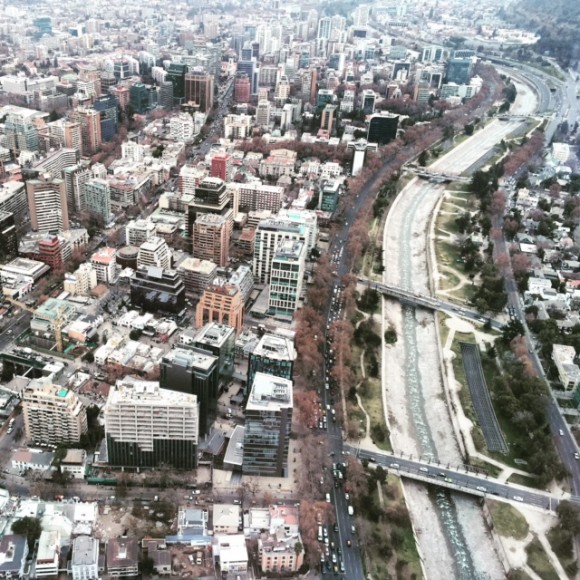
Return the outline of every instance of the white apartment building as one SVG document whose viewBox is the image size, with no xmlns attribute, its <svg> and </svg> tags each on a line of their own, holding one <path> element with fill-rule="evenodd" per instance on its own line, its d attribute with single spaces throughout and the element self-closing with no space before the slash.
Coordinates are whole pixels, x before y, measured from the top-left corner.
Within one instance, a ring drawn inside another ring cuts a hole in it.
<svg viewBox="0 0 580 580">
<path fill-rule="evenodd" d="M 268 100 L 262 100 L 258 102 L 256 110 L 256 122 L 255 124 L 259 127 L 265 127 L 270 124 L 271 104 Z"/>
<path fill-rule="evenodd" d="M 241 115 L 230 114 L 225 117 L 224 122 L 224 135 L 226 139 L 231 140 L 244 139 L 250 136 L 252 127 L 252 118 L 250 115 L 240 114 Z"/>
<path fill-rule="evenodd" d="M 106 284 L 112 283 L 116 277 L 116 252 L 115 248 L 105 247 L 100 249 L 91 256 L 91 264 L 96 272 L 98 282 L 102 282 Z"/>
<path fill-rule="evenodd" d="M 304 241 L 282 240 L 272 260 L 269 290 L 269 312 L 274 315 L 292 316 L 298 307 L 303 285 L 305 266 L 306 245 Z"/>
<path fill-rule="evenodd" d="M 576 355 L 575 348 L 572 346 L 557 344 L 553 345 L 552 357 L 557 368 L 560 380 L 565 390 L 569 391 L 577 388 L 580 383 L 580 368 L 574 362 Z"/>
<path fill-rule="evenodd" d="M 64 291 L 76 296 L 85 296 L 89 294 L 91 290 L 97 286 L 97 272 L 91 263 L 82 263 L 74 273 L 65 273 L 64 287 Z"/>
<path fill-rule="evenodd" d="M 182 194 L 194 195 L 196 188 L 207 175 L 207 172 L 199 168 L 185 165 L 180 169 L 179 180 L 179 189 Z"/>
<path fill-rule="evenodd" d="M 144 158 L 144 146 L 133 141 L 128 141 L 123 143 L 121 147 L 122 155 L 122 159 L 127 161 L 131 161 L 137 163 L 143 162 Z"/>
<path fill-rule="evenodd" d="M 171 462 L 174 467 L 189 468 L 196 465 L 195 448 L 198 442 L 199 424 L 199 404 L 196 395 L 163 389 L 160 388 L 158 382 L 127 378 L 118 381 L 110 390 L 104 409 L 105 429 L 109 461 L 110 465 L 133 467 L 153 467 L 165 462 Z"/>
<path fill-rule="evenodd" d="M 126 227 L 125 232 L 127 245 L 130 245 L 139 247 L 145 242 L 151 240 L 154 236 L 155 238 L 156 226 L 152 221 L 141 219 L 129 221 Z"/>
<path fill-rule="evenodd" d="M 282 219 L 272 218 L 261 221 L 256 230 L 255 243 L 253 261 L 253 273 L 256 283 L 267 284 L 270 280 L 270 275 L 272 260 L 280 244 L 283 240 L 306 241 L 308 238 L 308 229 L 302 224 L 293 222 L 287 219 Z"/>
<path fill-rule="evenodd" d="M 186 113 L 182 113 L 175 116 L 170 119 L 170 137 L 179 142 L 190 142 L 195 136 L 195 127 L 193 117 Z"/>
<path fill-rule="evenodd" d="M 137 261 L 137 267 L 145 266 L 147 267 L 152 266 L 167 269 L 171 269 L 171 253 L 168 245 L 162 238 L 156 237 L 152 237 L 152 238 L 140 245 Z"/>
<path fill-rule="evenodd" d="M 60 386 L 47 383 L 39 383 L 32 381 L 24 390 L 22 399 L 25 430 L 27 438 L 31 441 L 44 444 L 74 443 L 79 441 L 82 434 L 87 432 L 87 421 L 85 407 L 74 392 Z"/>
<path fill-rule="evenodd" d="M 278 213 L 278 218 L 302 225 L 307 229 L 307 249 L 309 253 L 316 245 L 318 233 L 317 213 L 313 210 L 286 208 L 282 208 Z"/>
<path fill-rule="evenodd" d="M 269 185 L 258 182 L 247 183 L 239 184 L 239 206 L 244 212 L 265 210 L 269 210 L 273 213 L 277 213 L 282 207 L 284 200 L 284 188 L 280 186 Z"/>
<path fill-rule="evenodd" d="M 96 538 L 81 535 L 76 537 L 73 541 L 73 547 L 71 565 L 72 576 L 73 580 L 98 580 L 99 576 L 99 542 Z"/>
<path fill-rule="evenodd" d="M 48 577 L 57 577 L 59 569 L 60 543 L 60 533 L 57 531 L 42 531 L 38 543 L 38 549 L 34 566 L 34 574 L 30 575 L 37 578 Z"/>
</svg>

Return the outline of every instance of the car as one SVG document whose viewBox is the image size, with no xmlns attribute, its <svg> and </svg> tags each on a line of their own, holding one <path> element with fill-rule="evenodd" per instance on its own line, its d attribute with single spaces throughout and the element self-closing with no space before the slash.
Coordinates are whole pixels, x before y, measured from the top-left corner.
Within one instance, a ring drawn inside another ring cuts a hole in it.
<svg viewBox="0 0 580 580">
<path fill-rule="evenodd" d="M 233 502 L 233 504 L 238 505 L 242 504 L 241 503 L 241 500 L 237 499 L 234 499 Z"/>
<path fill-rule="evenodd" d="M 512 497 L 514 498 L 513 499 L 517 501 L 522 502 L 524 501 L 524 498 L 521 496 L 516 495 Z"/>
<path fill-rule="evenodd" d="M 578 452 L 574 452 L 574 457 L 577 461 L 578 460 L 580 459 L 580 456 Z"/>
<path fill-rule="evenodd" d="M 560 436 L 564 436 L 564 431 L 561 429 L 559 429 L 559 434 Z"/>
<path fill-rule="evenodd" d="M 345 499 L 347 502 L 350 498 L 349 494 L 347 493 L 345 493 Z"/>
<path fill-rule="evenodd" d="M 327 503 L 330 503 L 331 501 L 330 494 L 328 493 L 327 492 L 325 498 Z"/>
<path fill-rule="evenodd" d="M 476 489 L 477 490 L 485 493 L 488 490 L 483 486 L 477 486 Z"/>
<path fill-rule="evenodd" d="M 352 542 L 349 538 L 349 540 L 347 540 L 346 545 L 347 543 L 347 547 L 351 547 L 352 546 Z"/>
<path fill-rule="evenodd" d="M 338 533 L 339 531 L 338 523 L 337 525 L 336 522 L 333 526 L 333 529 L 335 533 Z"/>
<path fill-rule="evenodd" d="M 428 468 L 424 467 L 420 467 L 419 471 L 420 470 L 422 472 L 428 473 Z"/>
<path fill-rule="evenodd" d="M 393 463 L 388 466 L 393 469 L 398 469 L 400 468 L 399 464 L 395 463 Z"/>
</svg>

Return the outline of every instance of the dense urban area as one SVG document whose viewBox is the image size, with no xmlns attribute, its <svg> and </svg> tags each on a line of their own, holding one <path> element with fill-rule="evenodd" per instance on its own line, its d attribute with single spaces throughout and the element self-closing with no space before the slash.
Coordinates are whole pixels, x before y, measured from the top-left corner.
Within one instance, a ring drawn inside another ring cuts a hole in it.
<svg viewBox="0 0 580 580">
<path fill-rule="evenodd" d="M 244 2 L 95 4 L 4 1 L 0 26 L 0 579 L 215 578 L 234 580 L 265 578 L 548 580 L 580 578 L 580 143 L 579 6 L 571 0 L 484 0 L 480 2 L 386 0 L 282 3 L 278 0 Z"/>
</svg>

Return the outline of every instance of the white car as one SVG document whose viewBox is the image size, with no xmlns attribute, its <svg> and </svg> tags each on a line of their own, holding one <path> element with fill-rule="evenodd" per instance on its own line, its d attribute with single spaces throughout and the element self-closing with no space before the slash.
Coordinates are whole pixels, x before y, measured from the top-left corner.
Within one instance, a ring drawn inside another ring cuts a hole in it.
<svg viewBox="0 0 580 580">
<path fill-rule="evenodd" d="M 522 502 L 524 501 L 524 498 L 521 496 L 513 496 L 513 499 L 517 501 Z"/>
</svg>

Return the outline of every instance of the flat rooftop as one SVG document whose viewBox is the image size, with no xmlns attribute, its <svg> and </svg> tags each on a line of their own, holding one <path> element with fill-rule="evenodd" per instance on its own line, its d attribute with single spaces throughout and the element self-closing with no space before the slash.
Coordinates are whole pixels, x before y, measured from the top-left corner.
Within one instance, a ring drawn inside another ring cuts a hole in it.
<svg viewBox="0 0 580 580">
<path fill-rule="evenodd" d="M 200 329 L 200 330 L 195 337 L 196 344 L 204 344 L 218 347 L 222 346 L 226 339 L 233 333 L 235 334 L 235 329 L 231 326 L 214 322 L 210 322 Z"/>
<path fill-rule="evenodd" d="M 292 408 L 293 404 L 293 382 L 290 380 L 264 373 L 258 372 L 255 375 L 252 387 L 245 410 L 265 410 L 276 411 L 285 408 Z"/>
<path fill-rule="evenodd" d="M 181 348 L 174 348 L 164 355 L 163 360 L 173 364 L 188 368 L 190 367 L 206 371 L 210 370 L 217 360 L 217 357 L 208 353 L 197 350 Z"/>
<path fill-rule="evenodd" d="M 252 355 L 266 357 L 278 360 L 290 360 L 292 361 L 296 359 L 296 352 L 293 339 L 275 334 L 269 333 L 265 333 L 260 339 L 252 354 Z"/>
<path fill-rule="evenodd" d="M 158 381 L 145 381 L 127 377 L 127 378 L 117 381 L 116 385 L 110 389 L 107 404 L 118 404 L 124 402 L 129 402 L 135 405 L 152 406 L 150 405 L 167 406 L 197 405 L 197 399 L 196 395 L 163 389 L 160 389 Z"/>
</svg>

